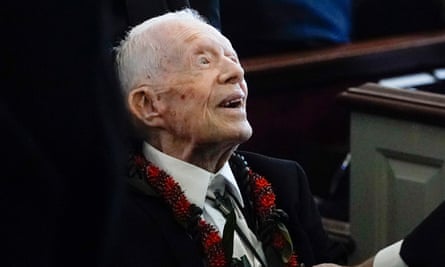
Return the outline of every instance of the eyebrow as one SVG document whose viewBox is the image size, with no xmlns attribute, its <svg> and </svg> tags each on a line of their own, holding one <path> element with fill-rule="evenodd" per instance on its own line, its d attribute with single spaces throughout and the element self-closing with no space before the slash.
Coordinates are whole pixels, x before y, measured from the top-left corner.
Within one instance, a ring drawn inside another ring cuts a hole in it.
<svg viewBox="0 0 445 267">
<path fill-rule="evenodd" d="M 225 46 L 220 43 L 213 40 L 210 40 L 203 43 L 197 44 L 194 49 L 195 50 L 201 50 L 208 51 L 213 54 L 217 54 L 221 53 L 223 55 L 227 55 L 234 56 L 238 59 L 238 55 L 234 49 L 230 47 Z"/>
</svg>

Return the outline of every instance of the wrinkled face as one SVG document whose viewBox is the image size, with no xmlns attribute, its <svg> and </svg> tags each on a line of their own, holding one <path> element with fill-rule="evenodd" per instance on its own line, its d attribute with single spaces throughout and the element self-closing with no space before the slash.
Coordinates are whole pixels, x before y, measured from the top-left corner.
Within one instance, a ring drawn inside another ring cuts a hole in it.
<svg viewBox="0 0 445 267">
<path fill-rule="evenodd" d="M 247 85 L 244 79 L 244 73 L 237 56 L 229 41 L 215 29 L 210 26 L 196 23 L 173 31 L 170 35 L 171 53 L 165 60 L 166 78 L 167 87 L 158 94 L 157 99 L 163 103 L 163 109 L 159 110 L 164 119 L 168 132 L 180 140 L 197 144 L 222 143 L 229 143 L 239 144 L 247 140 L 252 135 L 252 130 L 246 116 Z"/>
</svg>

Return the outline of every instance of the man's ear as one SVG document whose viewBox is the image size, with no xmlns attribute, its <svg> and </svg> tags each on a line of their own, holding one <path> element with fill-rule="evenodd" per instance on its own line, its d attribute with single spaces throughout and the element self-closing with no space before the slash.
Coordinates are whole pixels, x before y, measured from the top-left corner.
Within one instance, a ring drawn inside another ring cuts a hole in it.
<svg viewBox="0 0 445 267">
<path fill-rule="evenodd" d="M 159 113 L 154 102 L 155 98 L 155 95 L 152 90 L 144 86 L 132 90 L 128 96 L 128 103 L 129 109 L 131 114 L 144 124 L 148 126 L 158 126 L 162 118 Z"/>
</svg>

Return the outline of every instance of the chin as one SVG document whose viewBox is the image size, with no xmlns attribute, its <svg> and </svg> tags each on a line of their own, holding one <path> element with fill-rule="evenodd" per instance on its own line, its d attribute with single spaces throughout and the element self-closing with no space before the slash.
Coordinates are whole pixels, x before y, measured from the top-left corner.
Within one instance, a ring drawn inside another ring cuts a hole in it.
<svg viewBox="0 0 445 267">
<path fill-rule="evenodd" d="M 243 143 L 250 139 L 252 135 L 252 129 L 249 123 L 247 122 L 245 123 L 234 123 L 230 125 L 230 127 L 219 127 L 214 127 L 210 130 L 204 134 L 206 138 L 205 138 L 207 142 L 239 144 Z"/>
<path fill-rule="evenodd" d="M 245 142 L 250 139 L 251 135 L 252 137 L 252 132 L 253 132 L 251 127 L 250 124 L 247 124 L 247 126 L 244 126 L 239 132 L 238 139 L 240 142 L 241 143 Z"/>
</svg>

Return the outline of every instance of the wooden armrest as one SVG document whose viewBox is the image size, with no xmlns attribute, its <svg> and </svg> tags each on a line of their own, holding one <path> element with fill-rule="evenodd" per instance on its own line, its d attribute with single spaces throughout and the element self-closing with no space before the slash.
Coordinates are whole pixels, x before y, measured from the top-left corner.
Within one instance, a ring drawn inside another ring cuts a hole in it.
<svg viewBox="0 0 445 267">
<path fill-rule="evenodd" d="M 245 70 L 249 85 L 258 88 L 272 88 L 277 84 L 295 87 L 307 85 L 325 85 L 340 81 L 349 81 L 356 84 L 373 81 L 377 78 L 385 77 L 432 68 L 444 65 L 445 51 L 445 31 L 429 33 L 422 33 L 389 38 L 372 40 L 342 45 L 318 50 L 304 51 L 242 59 L 241 63 Z"/>
<path fill-rule="evenodd" d="M 359 57 L 410 49 L 416 50 L 425 47 L 430 47 L 438 45 L 444 48 L 445 44 L 445 31 L 417 34 L 365 41 L 348 44 L 322 49 L 281 54 L 255 57 L 251 58 L 246 58 L 241 61 L 246 73 L 251 73 L 299 67 L 300 66 L 332 61 L 349 58 Z"/>
<path fill-rule="evenodd" d="M 391 117 L 400 117 L 412 120 L 431 123 L 437 125 L 445 125 L 445 95 L 419 91 L 414 91 L 403 89 L 385 87 L 372 83 L 367 83 L 361 86 L 350 88 L 338 96 L 339 102 L 344 103 L 352 109 L 373 113 L 382 114 Z"/>
</svg>

